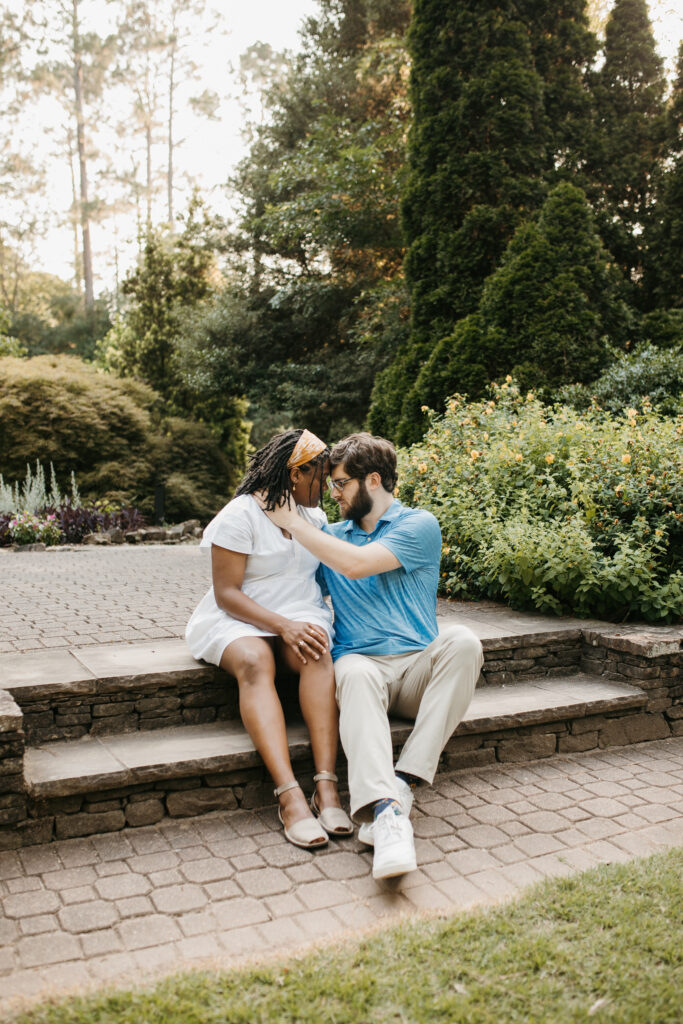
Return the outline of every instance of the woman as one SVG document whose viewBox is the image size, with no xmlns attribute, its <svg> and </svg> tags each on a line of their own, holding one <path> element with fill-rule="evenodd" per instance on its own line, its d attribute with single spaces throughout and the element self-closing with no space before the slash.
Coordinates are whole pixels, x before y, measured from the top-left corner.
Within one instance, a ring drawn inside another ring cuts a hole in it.
<svg viewBox="0 0 683 1024">
<path fill-rule="evenodd" d="M 187 625 L 186 638 L 194 657 L 218 665 L 237 679 L 241 719 L 272 777 L 286 838 L 298 847 L 313 848 L 326 844 L 328 835 L 352 835 L 352 823 L 340 806 L 334 771 L 338 740 L 338 720 L 330 646 L 333 631 L 331 617 L 316 580 L 317 559 L 270 521 L 254 497 L 257 492 L 269 511 L 291 495 L 301 516 L 321 529 L 327 519 L 318 505 L 328 469 L 329 451 L 323 442 L 308 431 L 294 430 L 277 435 L 252 457 L 250 467 L 235 496 L 206 527 L 200 547 L 211 549 L 213 585 L 198 606 Z M 311 738 L 316 788 L 309 807 L 291 767 L 283 710 L 275 687 L 276 657 L 299 676 L 299 702 Z"/>
</svg>

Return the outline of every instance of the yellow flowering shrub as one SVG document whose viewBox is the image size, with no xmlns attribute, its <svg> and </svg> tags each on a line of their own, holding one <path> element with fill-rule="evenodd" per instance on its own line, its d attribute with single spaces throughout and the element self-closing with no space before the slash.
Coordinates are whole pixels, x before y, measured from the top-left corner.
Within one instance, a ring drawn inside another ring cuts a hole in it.
<svg viewBox="0 0 683 1024">
<path fill-rule="evenodd" d="M 519 608 L 612 619 L 637 618 L 655 622 L 677 621 L 683 616 L 683 417 L 663 417 L 646 406 L 642 412 L 630 408 L 618 417 L 595 408 L 582 412 L 567 406 L 546 407 L 531 393 L 522 396 L 514 382 L 507 381 L 493 389 L 493 399 L 472 403 L 453 395 L 443 416 L 431 415 L 430 427 L 422 441 L 400 453 L 400 497 L 405 503 L 430 509 L 440 521 L 443 537 L 441 589 L 443 596 L 502 599 Z"/>
</svg>

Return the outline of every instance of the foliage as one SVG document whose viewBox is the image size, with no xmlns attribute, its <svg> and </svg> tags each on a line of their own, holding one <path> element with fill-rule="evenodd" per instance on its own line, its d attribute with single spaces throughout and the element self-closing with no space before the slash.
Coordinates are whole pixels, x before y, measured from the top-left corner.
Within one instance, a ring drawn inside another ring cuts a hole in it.
<svg viewBox="0 0 683 1024">
<path fill-rule="evenodd" d="M 326 437 L 361 426 L 376 373 L 386 364 L 405 335 L 405 306 L 401 268 L 403 249 L 398 212 L 404 160 L 407 117 L 407 58 L 403 38 L 411 6 L 404 0 L 321 0 L 318 13 L 304 24 L 300 51 L 284 79 L 280 76 L 268 99 L 269 121 L 261 127 L 232 184 L 243 202 L 239 234 L 228 241 L 234 254 L 247 254 L 248 262 L 236 266 L 240 282 L 230 281 L 227 293 L 206 309 L 206 322 L 220 355 L 207 363 L 209 373 L 215 364 L 219 375 L 208 384 L 214 392 L 235 344 L 242 348 L 241 364 L 250 368 L 247 393 L 258 415 L 306 425 Z M 195 356 L 188 351 L 189 363 L 200 364 L 208 332 L 201 324 Z M 238 307 L 238 323 L 234 329 L 227 311 Z M 194 334 L 186 335 L 186 350 L 194 347 Z M 384 316 L 389 308 L 402 310 L 399 317 Z"/>
<path fill-rule="evenodd" d="M 13 486 L 5 481 L 0 472 L 0 513 L 36 512 L 52 505 L 60 506 L 63 502 L 62 493 L 58 485 L 54 465 L 50 462 L 50 490 L 47 489 L 45 471 L 40 461 L 36 461 L 35 473 L 27 464 L 25 477 L 20 486 L 18 479 Z M 71 471 L 71 494 L 68 500 L 74 507 L 80 506 L 80 495 L 76 484 L 75 473 Z"/>
<path fill-rule="evenodd" d="M 623 287 L 620 277 L 602 247 L 584 194 L 574 186 L 564 182 L 552 189 L 538 216 L 518 229 L 499 266 L 486 282 L 478 311 L 457 324 L 454 332 L 438 343 L 403 404 L 404 411 L 413 408 L 413 420 L 424 426 L 420 405 L 440 408 L 446 396 L 457 390 L 475 399 L 484 394 L 489 382 L 513 372 L 524 387 L 552 389 L 564 382 L 585 382 L 594 379 L 609 359 L 608 341 L 624 344 L 629 315 L 622 297 Z"/>
<path fill-rule="evenodd" d="M 115 527 L 125 530 L 135 529 L 145 521 L 136 508 L 120 507 L 117 503 L 100 499 L 92 503 L 83 504 L 76 482 L 75 473 L 71 472 L 71 495 L 63 495 L 57 481 L 54 465 L 50 464 L 50 487 L 48 491 L 44 467 L 38 460 L 34 472 L 28 464 L 23 482 L 16 481 L 14 486 L 5 482 L 0 473 L 0 546 L 11 543 L 22 544 L 40 541 L 48 545 L 64 543 L 79 543 L 87 533 L 103 531 Z"/>
<path fill-rule="evenodd" d="M 179 309 L 193 306 L 210 293 L 215 261 L 209 238 L 210 222 L 196 197 L 190 207 L 184 231 L 178 235 L 159 229 L 148 229 L 138 266 L 123 280 L 122 291 L 127 298 L 126 306 L 109 333 L 97 347 L 97 360 L 100 365 L 123 376 L 135 376 L 156 390 L 167 403 L 171 403 L 178 381 L 174 358 L 177 334 L 177 317 Z"/>
<path fill-rule="evenodd" d="M 168 514 L 185 518 L 194 515 L 207 519 L 227 500 L 242 473 L 246 441 L 242 427 L 234 437 L 233 458 L 226 456 L 226 450 L 204 424 L 160 417 L 160 397 L 142 382 L 117 378 L 69 356 L 42 356 L 23 360 L 5 358 L 0 361 L 0 465 L 5 477 L 19 478 L 27 463 L 37 459 L 53 463 L 58 478 L 75 470 L 85 499 L 106 498 L 137 506 L 145 515 L 153 512 L 155 483 L 162 480 L 166 485 Z"/>
<path fill-rule="evenodd" d="M 11 321 L 12 334 L 22 342 L 28 355 L 53 354 L 63 353 L 76 355 L 89 360 L 94 354 L 96 342 L 103 337 L 111 327 L 108 305 L 104 298 L 96 299 L 89 315 L 84 314 L 82 297 L 66 282 L 55 276 L 26 270 L 21 279 Z"/>
<path fill-rule="evenodd" d="M 665 419 L 648 408 L 641 414 L 633 408 L 617 419 L 595 408 L 582 415 L 568 406 L 544 407 L 530 391 L 525 399 L 511 379 L 492 389 L 492 399 L 470 404 L 456 394 L 443 417 L 435 416 L 422 442 L 403 453 L 400 496 L 405 502 L 429 509 L 439 518 L 443 534 L 442 593 L 455 597 L 504 599 L 517 608 L 618 620 L 634 616 L 652 621 L 674 621 L 683 615 L 683 417 Z"/>
<path fill-rule="evenodd" d="M 661 163 L 654 180 L 655 202 L 644 231 L 644 246 L 647 252 L 643 288 L 648 305 L 659 307 L 676 307 L 680 312 L 683 308 L 683 41 L 678 52 L 677 71 L 666 113 L 666 160 Z"/>
<path fill-rule="evenodd" d="M 631 353 L 618 353 L 616 358 L 591 385 L 574 384 L 559 390 L 558 396 L 560 400 L 580 409 L 587 409 L 593 401 L 607 411 L 616 415 L 623 414 L 625 409 L 632 408 L 642 411 L 648 407 L 653 407 L 662 414 L 673 415 L 683 410 L 683 344 L 676 349 L 660 349 L 648 343 Z"/>
<path fill-rule="evenodd" d="M 436 0 L 417 1 L 408 40 L 412 57 L 411 94 L 414 111 L 409 150 L 409 174 L 403 201 L 403 220 L 407 244 L 405 271 L 411 298 L 410 338 L 374 387 L 369 420 L 372 429 L 406 443 L 418 438 L 423 427 L 414 397 L 406 394 L 406 381 L 413 381 L 438 341 L 452 332 L 455 323 L 475 311 L 486 279 L 496 268 L 515 230 L 543 200 L 545 174 L 569 173 L 581 160 L 576 147 L 590 110 L 581 76 L 595 48 L 580 4 L 546 5 L 498 0 L 445 6 Z"/>
<path fill-rule="evenodd" d="M 317 1024 L 321 1022 L 383 1024 L 397 1020 L 422 1024 L 488 1024 L 495 1021 L 516 1024 L 596 1020 L 596 1024 L 677 1024 L 680 1020 L 680 909 L 683 898 L 683 854 L 676 848 L 646 858 L 601 865 L 574 877 L 546 879 L 512 903 L 439 917 L 413 917 L 389 928 L 292 957 L 221 972 L 215 969 L 175 974 L 144 988 L 112 989 L 43 1002 L 21 1012 L 14 1024 L 185 1024 Z"/>
<path fill-rule="evenodd" d="M 61 532 L 54 513 L 47 513 L 42 518 L 29 512 L 20 512 L 8 521 L 8 536 L 12 543 L 23 544 L 42 542 L 49 546 L 59 544 Z"/>
<path fill-rule="evenodd" d="M 635 283 L 641 278 L 647 254 L 642 245 L 642 232 L 652 214 L 653 190 L 658 163 L 665 151 L 664 95 L 666 86 L 661 58 L 657 54 L 645 0 L 616 0 L 606 23 L 603 66 L 594 76 L 593 93 L 596 110 L 596 126 L 587 160 L 587 172 L 598 184 L 592 195 L 602 238 L 627 278 Z M 633 300 L 644 302 L 636 285 Z"/>
</svg>

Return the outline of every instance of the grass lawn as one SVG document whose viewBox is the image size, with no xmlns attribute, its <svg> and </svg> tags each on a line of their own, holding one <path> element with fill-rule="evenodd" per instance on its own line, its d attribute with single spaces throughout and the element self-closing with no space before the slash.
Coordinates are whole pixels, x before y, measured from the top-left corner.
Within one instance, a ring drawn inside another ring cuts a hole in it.
<svg viewBox="0 0 683 1024">
<path fill-rule="evenodd" d="M 546 881 L 513 904 L 447 919 L 421 920 L 395 926 L 374 936 L 266 966 L 222 973 L 196 972 L 170 977 L 148 990 L 108 992 L 55 1004 L 44 1004 L 16 1018 L 23 1024 L 207 1024 L 310 1022 L 317 1024 L 372 1024 L 376 1022 L 447 1022 L 451 1024 L 518 1024 L 581 1022 L 632 1024 L 680 1024 L 683 1020 L 683 849 L 624 864 L 605 866 L 565 880 Z"/>
</svg>

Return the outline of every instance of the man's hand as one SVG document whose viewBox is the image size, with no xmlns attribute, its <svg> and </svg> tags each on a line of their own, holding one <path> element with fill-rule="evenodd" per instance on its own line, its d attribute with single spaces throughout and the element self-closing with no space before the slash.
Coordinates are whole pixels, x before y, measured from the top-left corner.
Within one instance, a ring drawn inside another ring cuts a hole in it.
<svg viewBox="0 0 683 1024">
<path fill-rule="evenodd" d="M 290 525 L 297 522 L 299 518 L 296 510 L 296 506 L 290 496 L 281 504 L 272 511 L 266 511 L 266 502 L 264 497 L 261 492 L 257 492 L 252 495 L 261 508 L 272 522 L 281 529 L 290 530 Z"/>
</svg>

